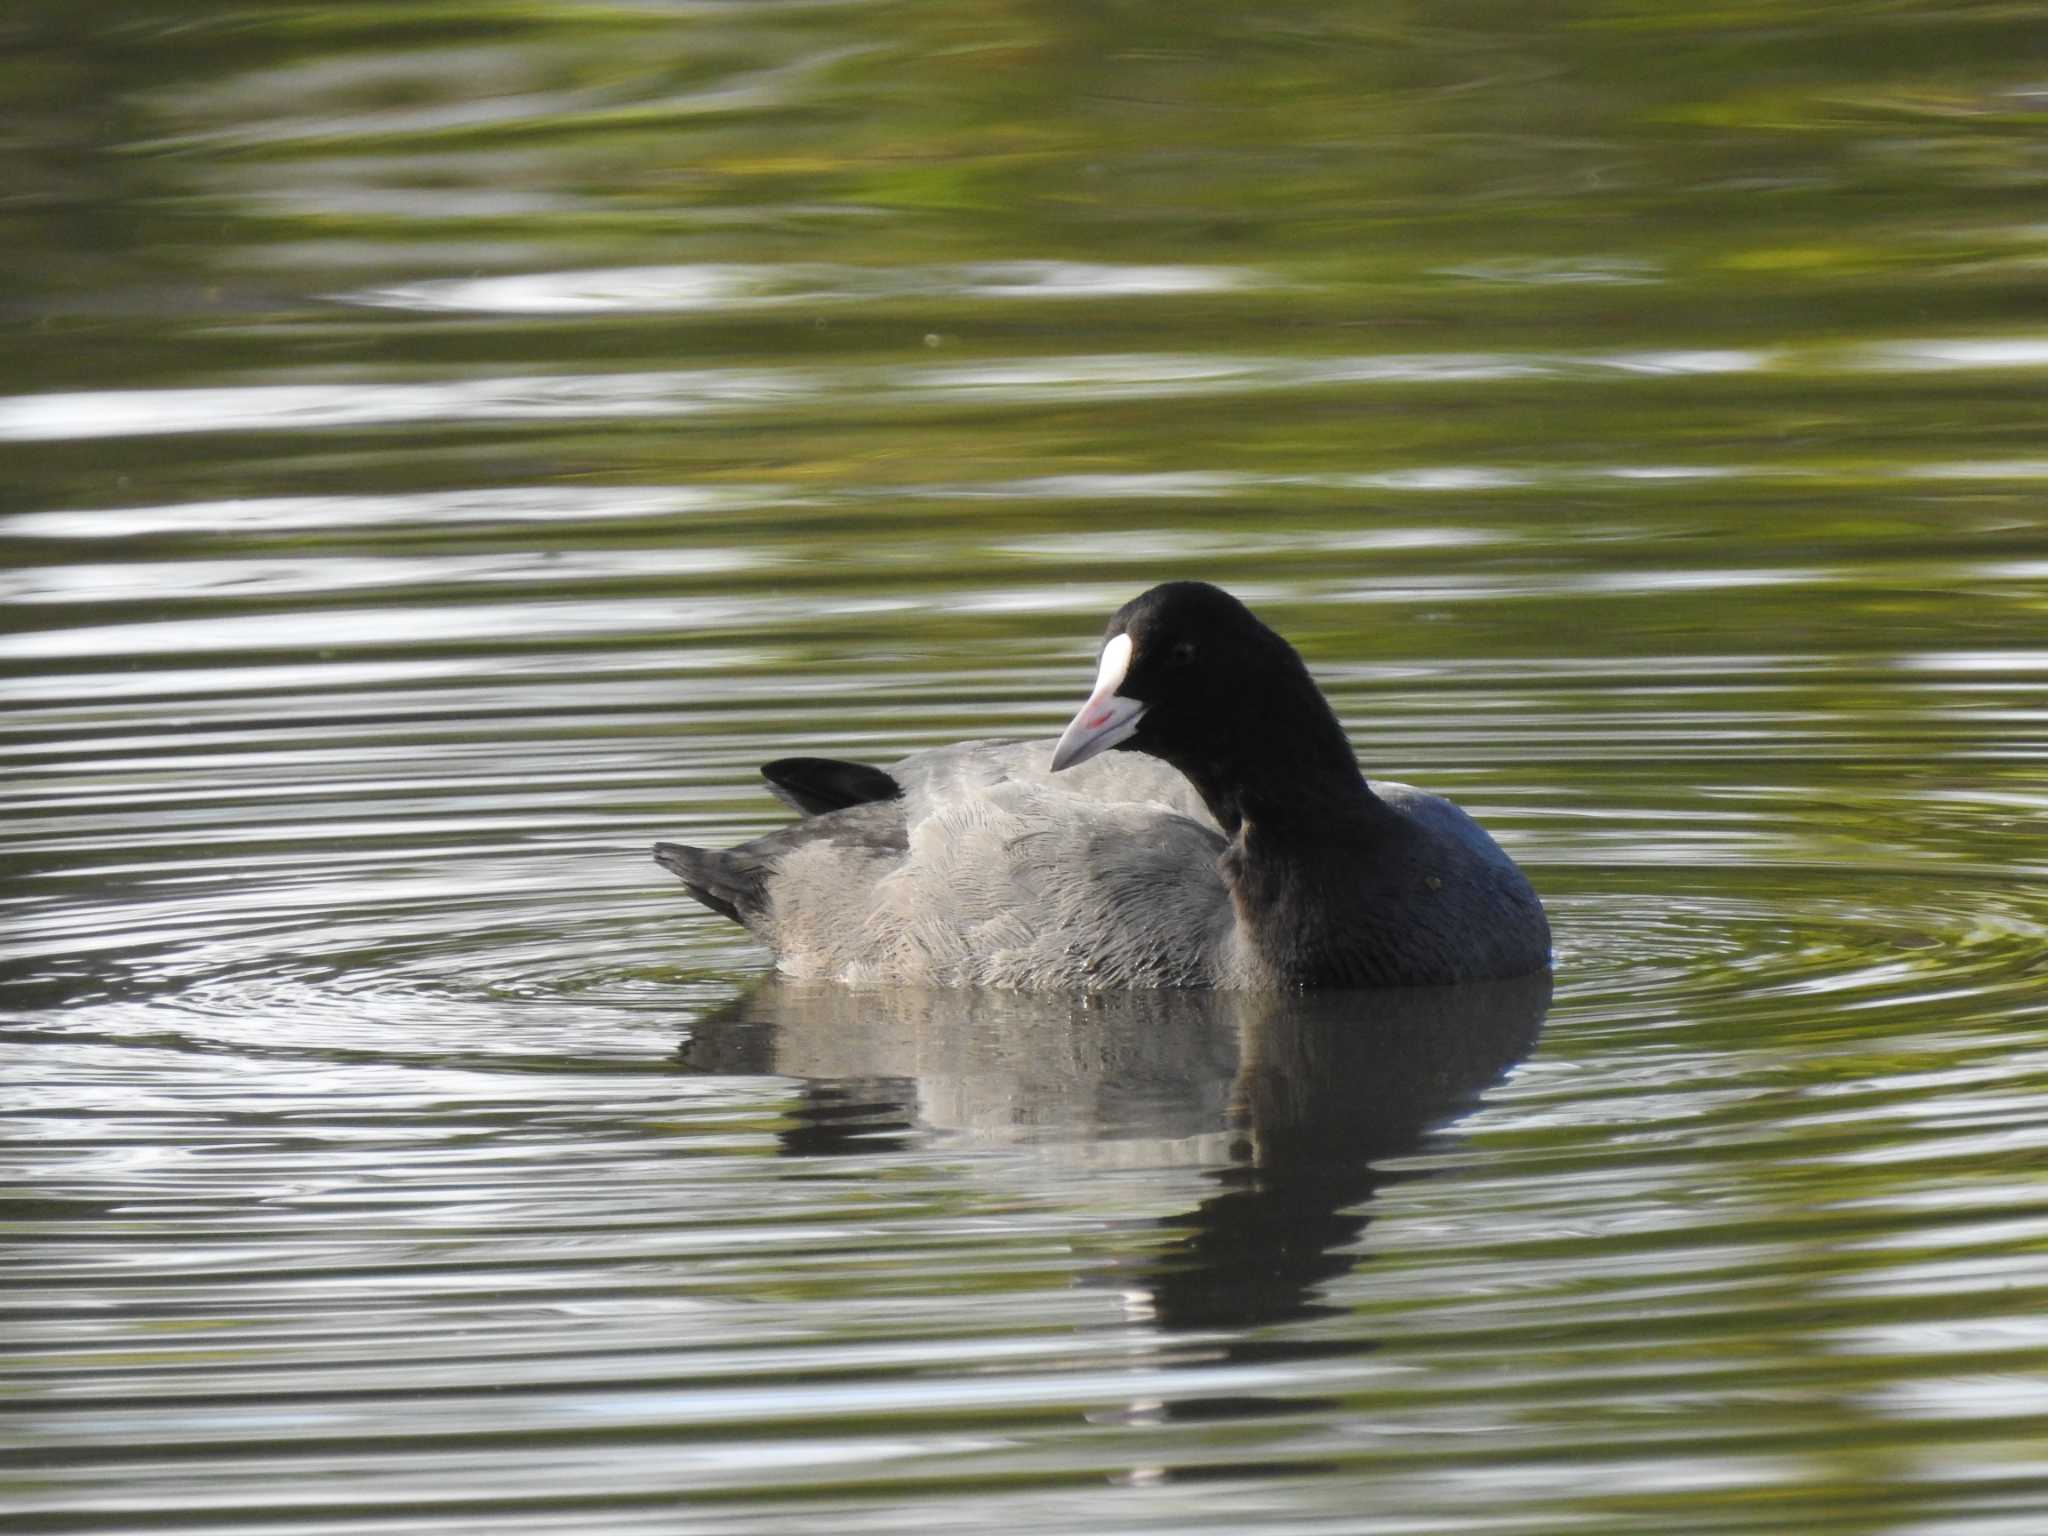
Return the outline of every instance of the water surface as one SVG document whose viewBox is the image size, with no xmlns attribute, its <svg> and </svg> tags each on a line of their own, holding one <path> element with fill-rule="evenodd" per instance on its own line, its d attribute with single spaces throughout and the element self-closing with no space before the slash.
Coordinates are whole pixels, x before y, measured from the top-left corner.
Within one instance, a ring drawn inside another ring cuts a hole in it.
<svg viewBox="0 0 2048 1536">
<path fill-rule="evenodd" d="M 1126 8 L 562 3 L 541 6 L 27 7 L 6 28 L 10 365 L 0 386 L 1 755 L 0 1514 L 19 1531 L 1289 1531 L 2026 1533 L 2048 1520 L 2048 1044 L 2048 764 L 2040 18 L 2025 7 Z M 1456 797 L 1531 870 L 1558 935 L 1555 983 L 1328 1000 L 900 994 L 793 987 L 646 859 L 651 841 L 734 842 L 779 822 L 754 765 L 796 751 L 879 760 L 959 737 L 1051 734 L 1086 690 L 1103 616 L 1162 576 L 1222 581 L 1301 646 L 1372 770 Z"/>
</svg>

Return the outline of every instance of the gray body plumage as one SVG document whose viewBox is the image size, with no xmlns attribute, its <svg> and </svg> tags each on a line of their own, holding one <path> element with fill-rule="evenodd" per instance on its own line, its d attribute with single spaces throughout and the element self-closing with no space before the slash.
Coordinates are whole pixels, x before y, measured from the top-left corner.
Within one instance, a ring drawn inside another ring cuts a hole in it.
<svg viewBox="0 0 2048 1536">
<path fill-rule="evenodd" d="M 703 902 L 736 918 L 775 950 L 781 972 L 794 978 L 924 986 L 1261 988 L 1293 984 L 1274 964 L 1288 940 L 1249 923 L 1226 875 L 1228 840 L 1188 780 L 1172 767 L 1140 753 L 1109 753 L 1053 776 L 1050 743 L 973 742 L 914 754 L 888 770 L 901 794 L 814 815 L 736 849 L 716 851 L 661 844 L 655 854 Z M 1530 950 L 1527 908 L 1541 909 L 1518 870 L 1482 830 L 1451 803 L 1402 785 L 1375 781 L 1371 787 L 1396 818 L 1384 868 L 1355 871 L 1367 905 L 1354 915 L 1365 956 L 1346 985 L 1396 985 L 1526 973 L 1547 963 L 1547 929 L 1540 950 Z M 1473 965 L 1473 931 L 1496 926 L 1520 947 Z M 1437 933 L 1456 954 L 1442 964 L 1431 953 Z M 1386 923 L 1384 943 L 1370 932 L 1376 919 Z"/>
</svg>

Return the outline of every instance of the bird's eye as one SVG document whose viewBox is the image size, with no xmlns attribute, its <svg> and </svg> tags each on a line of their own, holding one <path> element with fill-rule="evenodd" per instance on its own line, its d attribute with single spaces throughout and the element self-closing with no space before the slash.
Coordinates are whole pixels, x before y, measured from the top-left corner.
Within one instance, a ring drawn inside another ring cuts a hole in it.
<svg viewBox="0 0 2048 1536">
<path fill-rule="evenodd" d="M 1195 660 L 1196 648 L 1192 641 L 1183 640 L 1174 644 L 1169 653 L 1169 665 L 1176 668 L 1187 666 Z"/>
</svg>

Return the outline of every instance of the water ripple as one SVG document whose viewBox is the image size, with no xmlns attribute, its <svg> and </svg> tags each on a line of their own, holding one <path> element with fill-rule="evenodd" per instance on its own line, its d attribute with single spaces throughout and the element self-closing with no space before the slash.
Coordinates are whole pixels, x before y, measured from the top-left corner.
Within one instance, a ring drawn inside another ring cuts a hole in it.
<svg viewBox="0 0 2048 1536">
<path fill-rule="evenodd" d="M 26 442 L 205 432 L 307 430 L 441 421 L 506 422 L 659 418 L 713 411 L 783 410 L 810 400 L 891 394 L 910 407 L 920 398 L 1019 405 L 1080 399 L 1115 401 L 1378 385 L 1476 385 L 1551 380 L 1583 383 L 1615 378 L 1684 379 L 1763 372 L 1799 376 L 1839 372 L 1882 373 L 1939 368 L 2033 369 L 2048 365 L 2048 344 L 2018 338 L 1989 342 L 1901 342 L 1848 354 L 1713 349 L 1597 354 L 1450 353 L 1291 358 L 1152 353 L 817 371 L 761 368 L 540 375 L 407 383 L 374 380 L 171 390 L 102 391 L 0 398 L 0 440 Z"/>
<path fill-rule="evenodd" d="M 1094 299 L 1215 293 L 1274 285 L 1272 281 L 1245 269 L 1151 265 L 1120 265 L 1051 261 L 1017 261 L 940 267 L 857 267 L 802 263 L 782 265 L 709 264 L 509 275 L 485 278 L 435 280 L 344 295 L 349 301 L 370 306 L 427 311 L 570 315 L 611 312 L 684 312 L 742 307 L 863 303 L 886 299 L 1006 301 L 1017 299 Z"/>
</svg>

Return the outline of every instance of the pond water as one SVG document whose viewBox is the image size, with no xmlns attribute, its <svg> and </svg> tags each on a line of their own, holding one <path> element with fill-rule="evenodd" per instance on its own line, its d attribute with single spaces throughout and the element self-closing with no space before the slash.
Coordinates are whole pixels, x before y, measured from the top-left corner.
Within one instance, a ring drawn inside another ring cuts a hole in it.
<svg viewBox="0 0 2048 1536">
<path fill-rule="evenodd" d="M 10 363 L 0 384 L 1 752 L 0 1518 L 14 1532 L 1007 1531 L 2027 1533 L 2048 1525 L 2048 61 L 2038 7 L 1965 3 L 1348 7 L 615 3 L 219 6 L 26 3 L 1 21 Z M 1106 613 L 1168 575 L 1226 583 L 1302 648 L 1373 772 L 1449 793 L 1498 833 L 1545 894 L 1558 941 L 1553 981 L 1372 998 L 1037 997 L 779 987 L 745 934 L 694 907 L 646 854 L 656 838 L 723 845 L 780 823 L 754 766 L 797 751 L 877 760 L 963 737 L 1050 735 L 1085 692 Z"/>
</svg>

